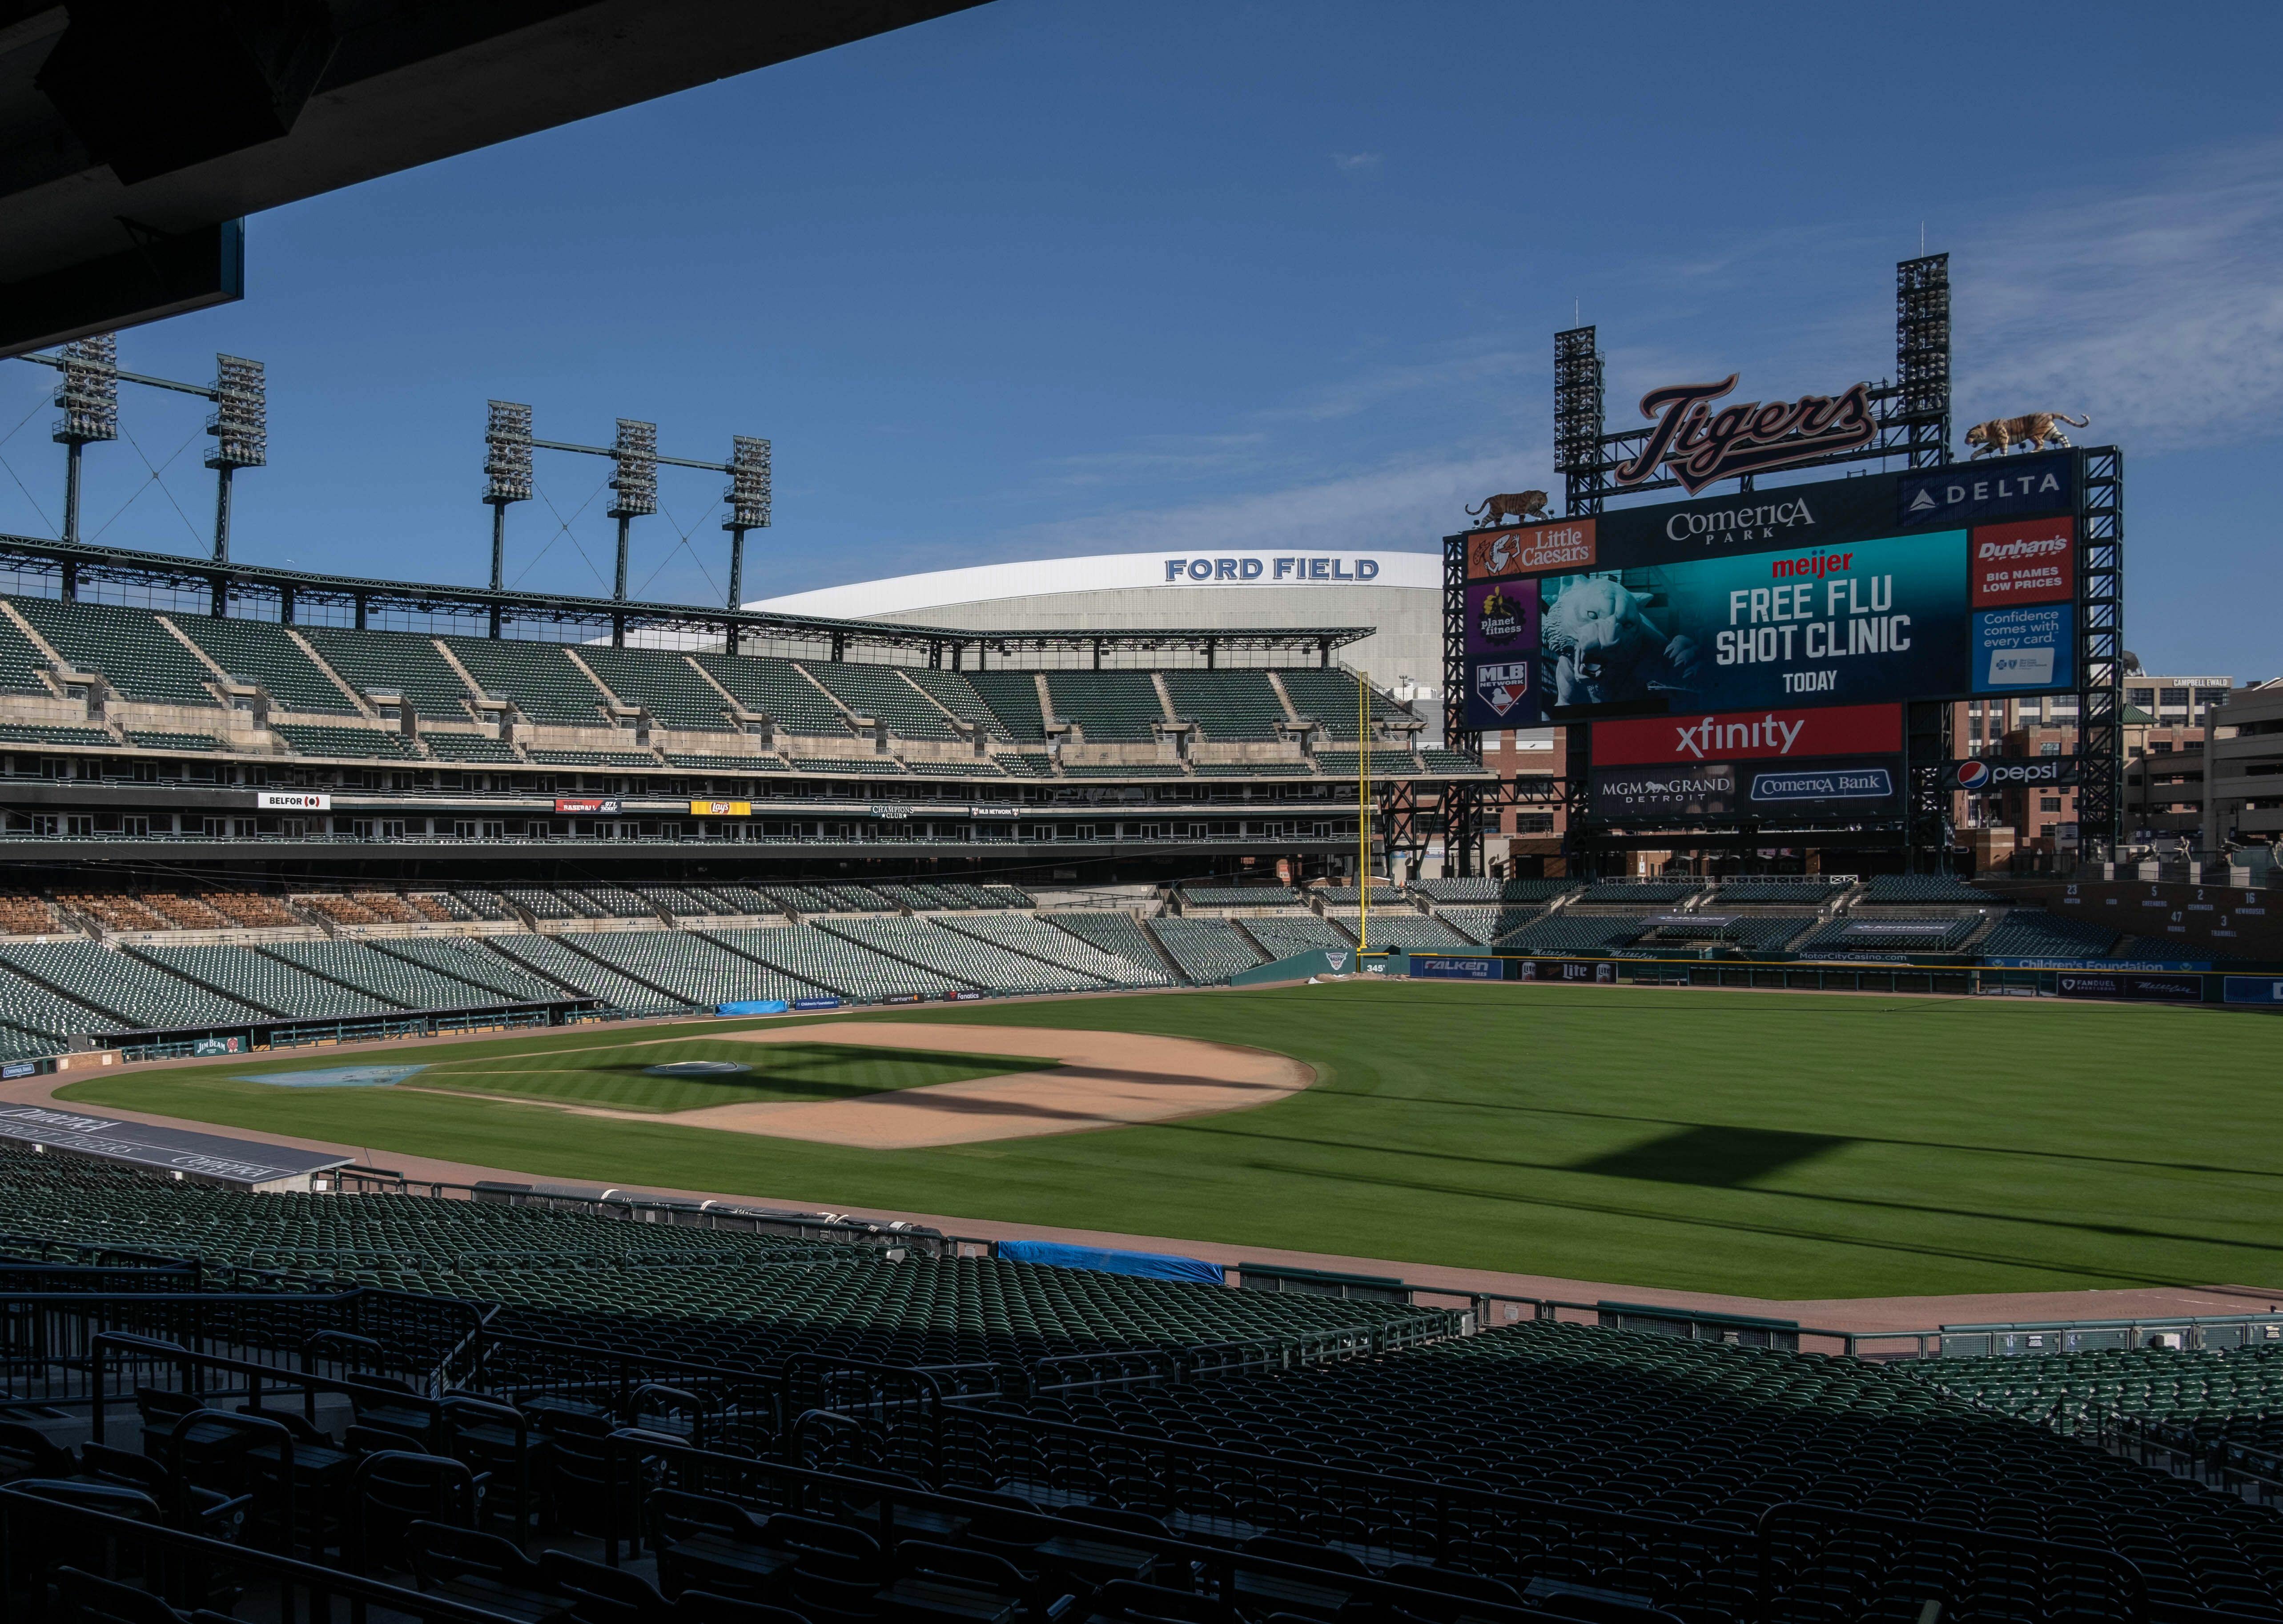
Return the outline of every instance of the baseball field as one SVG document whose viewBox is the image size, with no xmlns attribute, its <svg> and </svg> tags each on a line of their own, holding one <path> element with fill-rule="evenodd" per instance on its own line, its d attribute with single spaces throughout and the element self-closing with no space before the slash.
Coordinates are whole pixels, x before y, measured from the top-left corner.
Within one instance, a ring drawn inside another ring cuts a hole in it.
<svg viewBox="0 0 2283 1624">
<path fill-rule="evenodd" d="M 2240 1013 L 2043 1002 L 1362 981 L 1263 989 L 955 1006 L 812 1019 L 582 1027 L 536 1035 L 344 1051 L 309 1050 L 67 1081 L 56 1098 L 353 1145 L 386 1167 L 391 1155 L 436 1157 L 567 1182 L 730 1193 L 806 1207 L 884 1209 L 1778 1298 L 1859 1297 L 2283 1281 L 2283 1027 Z"/>
</svg>

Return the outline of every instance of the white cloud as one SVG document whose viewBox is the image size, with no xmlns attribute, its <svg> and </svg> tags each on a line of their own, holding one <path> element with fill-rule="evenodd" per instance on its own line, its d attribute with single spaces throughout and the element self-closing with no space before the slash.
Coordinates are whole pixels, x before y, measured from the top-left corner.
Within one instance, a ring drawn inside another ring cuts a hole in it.
<svg viewBox="0 0 2283 1624">
<path fill-rule="evenodd" d="M 2120 193 L 2081 197 L 1983 230 L 1952 254 L 1958 367 L 1955 419 L 1960 426 L 1990 417 L 2049 409 L 2092 415 L 2094 427 L 2079 443 L 2115 441 L 2155 450 L 2269 437 L 2283 402 L 2283 143 L 2270 143 L 2186 160 L 2150 183 Z"/>
<path fill-rule="evenodd" d="M 1383 154 L 1366 152 L 1348 153 L 1334 152 L 1331 157 L 1336 168 L 1344 172 L 1353 173 L 1372 171 L 1382 166 L 1384 160 Z"/>
</svg>

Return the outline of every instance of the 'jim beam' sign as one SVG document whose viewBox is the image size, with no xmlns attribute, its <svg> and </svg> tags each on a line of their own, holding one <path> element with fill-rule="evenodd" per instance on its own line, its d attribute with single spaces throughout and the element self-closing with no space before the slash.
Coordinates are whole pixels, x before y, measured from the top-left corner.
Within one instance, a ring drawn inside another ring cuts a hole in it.
<svg viewBox="0 0 2283 1624">
<path fill-rule="evenodd" d="M 1737 373 L 1719 382 L 1667 386 L 1649 392 L 1640 402 L 1640 412 L 1655 423 L 1638 452 L 1611 472 L 1619 488 L 1641 483 L 1663 467 L 1693 495 L 1722 478 L 1760 472 L 1867 444 L 1877 433 L 1866 383 L 1858 383 L 1835 398 L 1808 394 L 1793 401 L 1740 402 L 1712 411 L 1710 403 L 1735 389 Z"/>
</svg>

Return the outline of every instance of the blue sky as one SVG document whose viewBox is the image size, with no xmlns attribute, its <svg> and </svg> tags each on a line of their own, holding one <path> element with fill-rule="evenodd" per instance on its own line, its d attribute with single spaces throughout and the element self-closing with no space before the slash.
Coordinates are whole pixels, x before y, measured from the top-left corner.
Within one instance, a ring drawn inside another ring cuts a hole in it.
<svg viewBox="0 0 2283 1624">
<path fill-rule="evenodd" d="M 269 363 L 273 465 L 239 478 L 236 555 L 311 568 L 475 582 L 487 567 L 479 441 L 487 396 L 531 402 L 542 436 L 603 442 L 616 415 L 657 419 L 666 452 L 725 457 L 733 432 L 775 439 L 778 524 L 749 548 L 749 596 L 916 570 L 1081 551 L 1298 544 L 1428 549 L 1486 490 L 1549 485 L 1550 334 L 1582 310 L 1609 357 L 1612 423 L 1651 385 L 1740 370 L 1749 397 L 1824 391 L 1892 366 L 1891 264 L 1926 245 L 1953 254 L 1960 421 L 2038 408 L 2084 412 L 2128 454 L 2128 642 L 2151 668 L 2260 677 L 2282 672 L 2272 605 L 2283 383 L 2283 108 L 2271 86 L 2283 18 L 2278 7 L 1889 8 L 1160 4 L 1134 7 L 1001 0 L 973 12 L 255 217 L 245 302 L 123 335 L 128 367 L 202 379 L 219 348 Z M 91 450 L 84 528 L 120 544 L 190 551 L 206 544 L 213 495 L 192 401 L 130 392 L 128 441 Z M 611 534 L 600 461 L 542 455 L 540 500 L 511 511 L 510 579 L 564 591 L 607 591 Z M 667 474 L 662 515 L 637 525 L 634 582 L 651 597 L 718 602 L 724 578 L 718 476 Z M 4 363 L 0 363 L 0 530 L 54 533 L 61 452 L 47 442 L 46 370 Z"/>
</svg>

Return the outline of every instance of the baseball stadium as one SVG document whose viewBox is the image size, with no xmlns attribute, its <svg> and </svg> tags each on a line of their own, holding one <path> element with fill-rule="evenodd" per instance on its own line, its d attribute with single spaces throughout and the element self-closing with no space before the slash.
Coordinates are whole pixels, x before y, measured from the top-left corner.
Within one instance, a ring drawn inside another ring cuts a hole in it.
<svg viewBox="0 0 2283 1624">
<path fill-rule="evenodd" d="M 160 310 L 41 306 L 8 353 L 52 371 L 68 495 L 59 534 L 0 539 L 0 1612 L 77 1624 L 850 1624 L 910 1620 L 1132 1624 L 1907 1624 L 2283 1620 L 2283 1109 L 2272 1083 L 2283 950 L 2264 867 L 2123 860 L 2123 451 L 2069 444 L 2051 415 L 1954 426 L 1946 256 L 1896 266 L 1897 379 L 1710 414 L 1727 386 L 1679 385 L 1612 430 L 1594 328 L 1556 333 L 1550 488 L 1493 495 L 1466 529 L 1363 550 L 1089 555 L 752 595 L 740 550 L 771 518 L 767 442 L 737 440 L 726 475 L 734 582 L 724 607 L 630 597 L 624 550 L 662 461 L 648 424 L 599 449 L 534 440 L 529 407 L 494 401 L 481 459 L 496 538 L 541 450 L 610 458 L 620 529 L 615 595 L 480 588 L 232 562 L 229 480 L 267 457 L 261 371 L 222 356 L 211 388 L 124 371 L 113 331 Z M 215 410 L 216 537 L 210 557 L 110 547 L 78 527 L 79 457 L 116 434 L 122 383 L 202 393 Z M 2072 846 L 2042 863 L 1978 866 L 1967 812 L 2036 769 L 2075 795 Z M 2072 753 L 1986 757 L 1957 731 L 1968 704 L 2028 694 L 2075 703 Z M 838 41 L 703 9 L 652 74 L 725 30 L 753 67 Z M 578 74 L 520 84 L 527 129 L 583 115 Z M 1558 734 L 1554 771 L 1501 771 L 1490 736 Z M 415 30 L 399 71 L 457 82 L 460 49 Z M 1493 843 L 1519 807 L 1554 814 L 1541 851 Z M 391 167 L 329 124 L 326 174 Z"/>
</svg>

